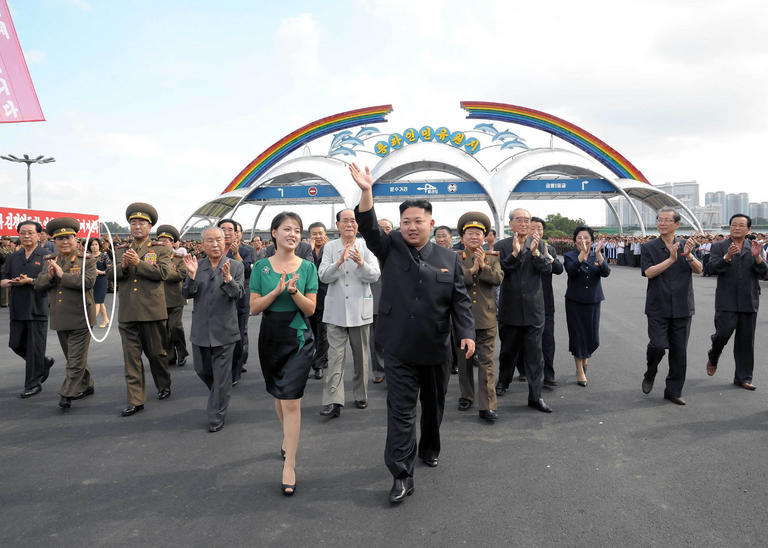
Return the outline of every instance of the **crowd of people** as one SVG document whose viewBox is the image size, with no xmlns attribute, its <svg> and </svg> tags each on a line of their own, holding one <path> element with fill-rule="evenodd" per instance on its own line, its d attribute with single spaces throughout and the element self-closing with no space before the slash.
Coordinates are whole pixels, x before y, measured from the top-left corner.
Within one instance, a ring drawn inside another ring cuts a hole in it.
<svg viewBox="0 0 768 548">
<path fill-rule="evenodd" d="M 297 492 L 296 461 L 301 424 L 301 401 L 309 377 L 323 381 L 321 416 L 338 418 L 349 401 L 345 392 L 345 353 L 348 344 L 352 352 L 352 401 L 359 410 L 368 408 L 368 383 L 387 383 L 387 435 L 384 461 L 394 478 L 388 500 L 397 504 L 413 493 L 415 458 L 432 467 L 439 465 L 440 429 L 451 371 L 458 374 L 460 412 L 476 407 L 480 418 L 490 424 L 499 419 L 497 401 L 506 393 L 516 369 L 528 388 L 528 406 L 545 414 L 553 411 L 542 395 L 542 387 L 556 387 L 552 276 L 566 274 L 565 317 L 578 386 L 586 388 L 589 359 L 598 350 L 603 279 L 611 274 L 611 265 L 637 266 L 648 280 L 645 311 L 648 323 L 646 370 L 639 388 L 650 394 L 662 359 L 670 351 L 664 398 L 680 406 L 687 367 L 687 346 L 694 306 L 692 274 L 716 275 L 715 328 L 706 366 L 708 375 L 715 375 L 723 348 L 734 333 L 735 385 L 753 391 L 754 339 L 761 281 L 767 274 L 763 236 L 751 234 L 751 218 L 741 213 L 730 218 L 729 235 L 693 234 L 680 238 L 680 215 L 672 209 L 661 209 L 657 216 L 658 236 L 643 238 L 598 235 L 588 226 L 576 226 L 571 238 L 543 238 L 547 222 L 518 207 L 509 216 L 510 237 L 498 240 L 487 215 L 473 211 L 461 215 L 455 228 L 460 240 L 452 246 L 453 228 L 435 224 L 428 200 L 407 200 L 400 205 L 399 229 L 375 213 L 370 171 L 351 164 L 350 174 L 362 193 L 358 207 L 337 212 L 338 239 L 329 240 L 326 227 L 317 221 L 305 228 L 298 214 L 283 211 L 271 221 L 268 243 L 257 236 L 246 244 L 240 222 L 225 218 L 202 232 L 202 241 L 182 240 L 175 226 L 157 225 L 158 213 L 152 205 L 138 202 L 126 207 L 131 237 L 123 241 L 77 240 L 78 221 L 64 217 L 51 220 L 45 228 L 31 220 L 18 224 L 19 249 L 5 248 L 1 288 L 10 290 L 10 348 L 26 362 L 23 399 L 39 394 L 55 360 L 46 354 L 46 330 L 55 329 L 67 364 L 58 404 L 64 410 L 95 392 L 87 357 L 93 327 L 108 327 L 109 317 L 104 303 L 110 279 L 117 277 L 118 325 L 123 351 L 126 385 L 125 418 L 142 411 L 147 401 L 144 354 L 160 401 L 172 396 L 171 366 L 183 367 L 191 353 L 195 371 L 208 389 L 206 411 L 211 434 L 224 428 L 232 390 L 247 369 L 249 317 L 261 315 L 257 353 L 267 392 L 275 399 L 275 412 L 283 430 L 280 453 L 284 461 L 280 488 L 287 497 Z M 183 308 L 190 301 L 195 302 L 188 337 L 182 323 Z M 421 402 L 420 437 L 416 433 L 417 402 Z M 498 369 L 493 361 L 497 337 L 500 344 Z"/>
</svg>

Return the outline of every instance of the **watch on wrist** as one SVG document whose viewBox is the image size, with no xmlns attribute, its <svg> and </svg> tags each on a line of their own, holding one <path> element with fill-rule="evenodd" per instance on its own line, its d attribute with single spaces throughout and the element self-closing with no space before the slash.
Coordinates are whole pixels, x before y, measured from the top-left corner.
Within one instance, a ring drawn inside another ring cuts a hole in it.
<svg viewBox="0 0 768 548">
<path fill-rule="evenodd" d="M 289 295 L 293 295 L 297 293 L 298 291 L 299 290 L 294 288 L 292 291 L 290 289 L 286 289 L 286 291 Z"/>
<path fill-rule="evenodd" d="M 730 258 L 729 260 L 727 253 L 723 256 L 723 260 L 727 261 L 725 262 L 730 262 Z"/>
</svg>

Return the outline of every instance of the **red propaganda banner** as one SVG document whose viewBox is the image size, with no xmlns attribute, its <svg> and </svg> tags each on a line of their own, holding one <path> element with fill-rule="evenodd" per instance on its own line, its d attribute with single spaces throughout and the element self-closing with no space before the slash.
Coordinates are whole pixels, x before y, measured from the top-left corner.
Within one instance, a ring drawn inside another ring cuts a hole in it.
<svg viewBox="0 0 768 548">
<path fill-rule="evenodd" d="M 35 121 L 43 121 L 44 117 L 25 61 L 11 17 L 6 0 L 0 0 L 0 123 Z"/>
<path fill-rule="evenodd" d="M 84 238 L 88 235 L 89 226 L 91 231 L 91 237 L 99 237 L 99 219 L 98 215 L 35 210 L 4 207 L 0 206 L 0 236 L 18 236 L 16 228 L 21 221 L 28 220 L 32 220 L 40 223 L 44 228 L 49 221 L 55 218 L 62 217 L 69 217 L 77 219 L 80 223 L 80 230 L 76 236 Z"/>
</svg>

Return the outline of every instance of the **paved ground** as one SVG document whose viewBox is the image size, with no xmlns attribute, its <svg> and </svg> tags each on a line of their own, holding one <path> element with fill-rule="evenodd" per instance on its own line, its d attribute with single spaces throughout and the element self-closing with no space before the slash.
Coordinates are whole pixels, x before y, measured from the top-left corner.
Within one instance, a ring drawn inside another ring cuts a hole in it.
<svg viewBox="0 0 768 548">
<path fill-rule="evenodd" d="M 617 267 L 606 282 L 601 331 L 602 345 L 590 363 L 588 388 L 578 388 L 569 354 L 562 301 L 566 280 L 556 276 L 558 388 L 544 395 L 555 410 L 550 416 L 526 408 L 526 386 L 516 382 L 500 402 L 498 424 L 484 424 L 475 412 L 456 411 L 458 388 L 455 376 L 450 384 L 443 430 L 443 449 L 439 468 L 416 467 L 416 492 L 400 507 L 390 507 L 386 499 L 391 480 L 383 462 L 385 431 L 385 385 L 371 386 L 369 410 L 345 409 L 340 419 L 328 421 L 319 416 L 321 381 L 310 380 L 304 402 L 296 495 L 288 500 L 279 493 L 281 433 L 254 354 L 242 384 L 235 389 L 225 430 L 216 434 L 206 433 L 205 388 L 190 366 L 173 370 L 173 397 L 162 402 L 150 397 L 144 412 L 130 418 L 118 417 L 125 399 L 119 336 L 114 329 L 105 343 L 92 345 L 89 361 L 97 392 L 65 413 L 58 410 L 56 392 L 63 377 L 63 356 L 53 333 L 47 346 L 57 362 L 42 394 L 26 401 L 15 397 L 23 382 L 23 366 L 7 347 L 0 348 L 0 546 L 360 546 L 452 546 L 457 545 L 584 546 L 766 546 L 768 383 L 765 371 L 765 310 L 758 320 L 756 392 L 750 393 L 730 385 L 733 367 L 730 344 L 714 379 L 703 371 L 712 323 L 715 279 L 696 279 L 696 309 L 689 349 L 689 372 L 684 394 L 689 404 L 682 408 L 662 400 L 662 377 L 649 397 L 639 391 L 646 343 L 643 307 L 645 283 L 636 269 Z M 0 341 L 7 341 L 8 311 L 0 308 Z M 255 350 L 259 319 L 251 319 L 251 345 Z"/>
</svg>

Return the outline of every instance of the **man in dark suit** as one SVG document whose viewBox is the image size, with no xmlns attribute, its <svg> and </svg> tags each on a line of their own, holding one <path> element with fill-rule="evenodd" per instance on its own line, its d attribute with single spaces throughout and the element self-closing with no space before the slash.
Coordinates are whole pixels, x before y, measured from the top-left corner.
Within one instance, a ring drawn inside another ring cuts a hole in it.
<svg viewBox="0 0 768 548">
<path fill-rule="evenodd" d="M 541 397 L 543 378 L 542 336 L 545 320 L 545 310 L 541 277 L 553 270 L 551 264 L 545 257 L 547 245 L 534 234 L 530 234 L 531 214 L 526 210 L 518 207 L 510 215 L 510 226 L 514 235 L 496 243 L 495 250 L 499 252 L 504 278 L 500 289 L 499 324 L 501 347 L 499 357 L 499 377 L 497 394 L 506 390 L 512 377 L 515 356 L 519 353 L 523 362 L 529 389 L 528 406 L 547 413 L 552 411 Z"/>
<path fill-rule="evenodd" d="M 692 316 L 694 312 L 694 297 L 691 272 L 701 273 L 704 267 L 693 254 L 694 238 L 684 241 L 675 239 L 675 231 L 679 229 L 681 217 L 673 208 L 661 208 L 657 214 L 657 227 L 660 237 L 642 244 L 641 263 L 641 274 L 648 278 L 645 311 L 648 322 L 647 368 L 642 384 L 642 390 L 646 395 L 651 391 L 658 366 L 665 353 L 665 349 L 669 348 L 669 373 L 666 379 L 664 398 L 678 405 L 686 404 L 681 396 L 687 369 L 687 347 Z"/>
<path fill-rule="evenodd" d="M 714 375 L 723 349 L 735 330 L 734 351 L 735 371 L 733 383 L 742 388 L 755 391 L 756 387 L 752 382 L 754 363 L 754 342 L 757 314 L 759 306 L 760 292 L 759 280 L 764 278 L 768 271 L 768 267 L 762 257 L 762 246 L 757 240 L 747 238 L 751 225 L 751 218 L 745 214 L 734 214 L 730 220 L 730 237 L 711 245 L 709 268 L 718 277 L 715 298 L 715 332 L 711 337 L 712 345 L 708 355 L 707 370 L 708 375 Z"/>
<path fill-rule="evenodd" d="M 327 292 L 328 284 L 319 281 L 316 302 L 315 313 L 309 317 L 310 324 L 315 340 L 312 368 L 316 379 L 322 379 L 325 371 L 328 366 L 328 344 L 326 324 L 322 321 L 324 308 L 324 303 Z M 321 222 L 313 222 L 308 228 L 312 250 L 312 260 L 318 270 L 322 261 L 324 247 L 328 240 L 325 225 Z"/>
<path fill-rule="evenodd" d="M 554 333 L 554 316 L 555 310 L 552 283 L 552 275 L 559 275 L 563 273 L 564 267 L 557 257 L 556 249 L 545 242 L 545 259 L 551 264 L 551 272 L 545 273 L 541 276 L 545 310 L 545 322 L 542 334 L 543 372 L 543 385 L 551 387 L 557 386 L 554 368 L 555 342 Z M 531 217 L 531 231 L 541 239 L 547 223 L 538 217 Z"/>
<path fill-rule="evenodd" d="M 220 228 L 208 228 L 203 233 L 203 246 L 207 257 L 199 262 L 193 255 L 187 255 L 184 259 L 188 274 L 183 284 L 182 292 L 186 298 L 194 298 L 194 304 L 190 340 L 193 346 L 194 370 L 210 390 L 207 406 L 207 412 L 210 432 L 219 432 L 223 427 L 231 393 L 232 381 L 233 354 L 240 335 L 238 303 L 244 292 L 244 267 L 242 262 L 224 256 L 223 251 L 228 248 L 224 234 Z"/>
<path fill-rule="evenodd" d="M 133 240 L 127 248 L 116 250 L 115 263 L 108 269 L 107 277 L 111 276 L 112 268 L 116 269 L 119 301 L 118 314 L 119 330 L 124 354 L 127 395 L 127 405 L 121 415 L 127 417 L 143 410 L 146 399 L 146 383 L 141 356 L 142 352 L 147 356 L 153 379 L 158 390 L 158 399 L 163 400 L 171 396 L 171 381 L 165 348 L 167 312 L 164 285 L 170 266 L 170 252 L 164 244 L 152 244 L 149 238 L 150 230 L 157 221 L 158 215 L 156 209 L 149 204 L 136 202 L 128 206 L 126 212 Z"/>
<path fill-rule="evenodd" d="M 48 302 L 46 293 L 33 291 L 34 281 L 44 267 L 46 252 L 39 244 L 42 226 L 34 220 L 21 221 L 17 226 L 20 245 L 19 249 L 8 255 L 3 267 L 1 287 L 10 289 L 9 300 L 10 329 L 9 334 L 9 348 L 26 362 L 24 390 L 19 394 L 19 398 L 29 398 L 41 392 L 55 359 L 45 356 L 48 321 Z"/>
<path fill-rule="evenodd" d="M 389 496 L 390 503 L 400 503 L 413 492 L 413 471 L 416 454 L 430 467 L 437 466 L 440 447 L 439 431 L 449 377 L 450 343 L 451 320 L 468 359 L 474 352 L 474 324 L 471 313 L 471 302 L 466 291 L 463 275 L 456 252 L 434 245 L 429 240 L 434 221 L 431 214 L 431 204 L 425 200 L 407 200 L 400 205 L 400 230 L 388 234 L 379 227 L 373 207 L 372 177 L 368 168 L 363 172 L 353 163 L 349 169 L 362 194 L 355 212 L 360 231 L 369 247 L 380 261 L 383 282 L 376 336 L 384 349 L 388 384 L 387 408 L 388 422 L 385 462 L 395 479 Z M 421 435 L 417 450 L 415 426 L 416 406 L 420 398 L 422 408 Z"/>
<path fill-rule="evenodd" d="M 249 281 L 253 264 L 250 247 L 242 243 L 242 225 L 232 219 L 222 219 L 217 224 L 224 234 L 224 243 L 227 250 L 225 256 L 242 264 L 244 268 L 244 279 Z M 249 348 L 248 339 L 248 320 L 250 316 L 250 307 L 249 303 L 250 291 L 247 286 L 237 304 L 240 337 L 235 346 L 233 354 L 232 373 L 232 386 L 239 384 L 243 368 L 247 360 Z"/>
</svg>

